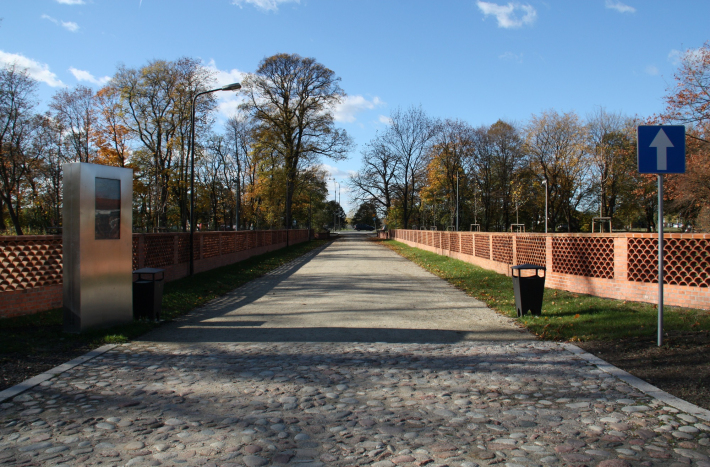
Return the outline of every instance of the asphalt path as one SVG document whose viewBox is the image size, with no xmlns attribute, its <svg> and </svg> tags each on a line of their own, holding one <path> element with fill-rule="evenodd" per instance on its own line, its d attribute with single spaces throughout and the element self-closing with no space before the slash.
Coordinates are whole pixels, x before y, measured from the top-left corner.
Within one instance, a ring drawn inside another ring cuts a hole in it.
<svg viewBox="0 0 710 467">
<path fill-rule="evenodd" d="M 534 340 L 533 336 L 515 325 L 513 321 L 492 311 L 480 302 L 372 240 L 372 233 L 346 232 L 337 240 L 263 277 L 238 288 L 181 319 L 146 335 L 140 340 L 158 342 L 363 342 L 416 343 L 451 343 L 463 341 L 505 341 Z"/>
</svg>

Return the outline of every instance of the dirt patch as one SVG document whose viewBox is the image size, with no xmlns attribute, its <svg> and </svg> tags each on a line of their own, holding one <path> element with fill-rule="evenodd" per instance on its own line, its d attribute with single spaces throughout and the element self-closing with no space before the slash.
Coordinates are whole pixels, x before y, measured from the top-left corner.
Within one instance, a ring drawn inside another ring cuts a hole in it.
<svg viewBox="0 0 710 467">
<path fill-rule="evenodd" d="M 669 333 L 662 347 L 658 347 L 655 337 L 627 339 L 613 342 L 595 341 L 576 343 L 579 347 L 673 395 L 710 411 L 710 337 L 710 331 L 699 332 Z"/>
<path fill-rule="evenodd" d="M 84 354 L 91 350 L 89 347 L 80 347 L 82 348 L 64 350 L 50 354 L 44 354 L 26 355 L 17 353 L 0 355 L 0 391 L 9 388 L 26 380 L 67 362 Z"/>
</svg>

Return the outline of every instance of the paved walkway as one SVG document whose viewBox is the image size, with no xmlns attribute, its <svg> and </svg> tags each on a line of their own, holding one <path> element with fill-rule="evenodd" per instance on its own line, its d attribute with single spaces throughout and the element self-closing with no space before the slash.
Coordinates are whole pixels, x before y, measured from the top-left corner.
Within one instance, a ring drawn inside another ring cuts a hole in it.
<svg viewBox="0 0 710 467">
<path fill-rule="evenodd" d="M 131 344 L 117 346 L 40 384 L 0 406 L 0 465 L 75 465 L 344 466 L 348 465 L 473 467 L 477 465 L 540 466 L 574 465 L 603 466 L 709 466 L 710 427 L 704 421 L 675 408 L 590 363 L 589 357 L 572 346 L 538 341 L 464 294 L 378 245 L 351 236 L 288 265 Z"/>
</svg>

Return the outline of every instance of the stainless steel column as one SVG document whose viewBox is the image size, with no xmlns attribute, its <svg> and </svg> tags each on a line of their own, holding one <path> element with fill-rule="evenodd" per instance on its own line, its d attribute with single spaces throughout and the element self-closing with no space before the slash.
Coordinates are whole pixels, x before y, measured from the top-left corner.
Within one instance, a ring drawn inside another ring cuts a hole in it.
<svg viewBox="0 0 710 467">
<path fill-rule="evenodd" d="M 84 163 L 63 164 L 64 201 L 63 210 L 63 280 L 64 330 L 70 332 L 80 332 L 93 327 L 104 327 L 132 321 L 132 194 L 133 173 L 130 169 Z"/>
</svg>

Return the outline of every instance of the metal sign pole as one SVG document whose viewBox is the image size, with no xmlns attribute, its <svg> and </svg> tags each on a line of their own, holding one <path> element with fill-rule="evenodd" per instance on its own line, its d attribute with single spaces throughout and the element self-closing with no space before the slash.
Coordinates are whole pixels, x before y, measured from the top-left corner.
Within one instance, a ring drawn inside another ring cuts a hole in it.
<svg viewBox="0 0 710 467">
<path fill-rule="evenodd" d="M 658 282 L 659 286 L 658 297 L 658 328 L 657 345 L 660 347 L 663 343 L 663 298 L 664 276 L 664 255 L 663 232 L 663 174 L 659 174 L 658 177 Z"/>
</svg>

